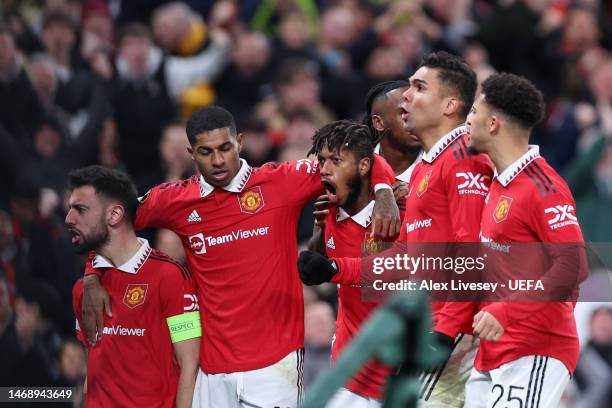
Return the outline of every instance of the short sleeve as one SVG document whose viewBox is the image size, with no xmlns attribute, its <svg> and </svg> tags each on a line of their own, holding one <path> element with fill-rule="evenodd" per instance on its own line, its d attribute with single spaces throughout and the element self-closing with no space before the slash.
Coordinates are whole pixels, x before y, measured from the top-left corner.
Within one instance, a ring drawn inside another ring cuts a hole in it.
<svg viewBox="0 0 612 408">
<path fill-rule="evenodd" d="M 138 198 L 139 205 L 137 210 L 136 219 L 134 223 L 135 229 L 138 230 L 150 227 L 159 228 L 169 228 L 169 221 L 172 217 L 168 217 L 169 212 L 170 196 L 167 183 L 153 187 L 142 196 Z"/>
<path fill-rule="evenodd" d="M 171 337 L 173 343 L 201 336 L 201 324 L 199 310 L 199 303 L 194 284 L 188 271 L 177 264 L 168 264 L 168 270 L 163 272 L 163 276 L 160 285 L 160 293 L 162 308 L 162 313 L 167 322 Z"/>
</svg>

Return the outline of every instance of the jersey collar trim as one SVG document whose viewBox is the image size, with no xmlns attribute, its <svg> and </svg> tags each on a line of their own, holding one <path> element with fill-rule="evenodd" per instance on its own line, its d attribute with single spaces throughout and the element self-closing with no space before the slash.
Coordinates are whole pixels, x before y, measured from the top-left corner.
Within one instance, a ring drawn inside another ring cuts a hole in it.
<svg viewBox="0 0 612 408">
<path fill-rule="evenodd" d="M 336 219 L 337 222 L 343 221 L 350 218 L 355 222 L 365 228 L 369 226 L 371 222 L 372 214 L 375 202 L 372 200 L 359 212 L 351 217 L 342 207 L 338 207 L 338 213 Z"/>
<path fill-rule="evenodd" d="M 423 152 L 422 159 L 428 163 L 432 163 L 436 158 L 440 156 L 443 151 L 462 135 L 468 133 L 467 127 L 464 125 L 462 125 L 452 130 L 435 143 L 433 147 L 427 152 Z"/>
<path fill-rule="evenodd" d="M 137 274 L 139 270 L 150 254 L 152 250 L 147 240 L 142 238 L 137 238 L 141 245 L 137 252 L 126 262 L 115 269 L 121 270 L 120 271 L 132 274 Z M 107 259 L 99 254 L 97 254 L 92 260 L 92 268 L 115 268 L 115 266 Z"/>
<path fill-rule="evenodd" d="M 224 190 L 230 192 L 237 193 L 241 192 L 244 187 L 247 183 L 254 169 L 242 158 L 240 160 L 241 166 L 238 172 L 228 185 L 221 188 Z M 205 197 L 214 191 L 214 187 L 205 181 L 203 176 L 200 174 L 200 192 L 202 197 Z"/>
<path fill-rule="evenodd" d="M 497 169 L 494 172 L 494 178 L 496 178 L 502 186 L 507 187 L 510 183 L 514 179 L 534 160 L 540 157 L 539 150 L 539 146 L 535 145 L 529 145 L 527 152 L 509 166 L 500 174 L 498 174 Z"/>
<path fill-rule="evenodd" d="M 418 163 L 422 160 L 423 154 L 422 150 L 413 163 L 403 172 L 395 177 L 395 179 L 406 183 L 409 183 L 412 174 L 414 169 Z M 380 154 L 380 144 L 381 143 L 377 144 L 374 150 L 374 153 L 379 154 Z"/>
</svg>

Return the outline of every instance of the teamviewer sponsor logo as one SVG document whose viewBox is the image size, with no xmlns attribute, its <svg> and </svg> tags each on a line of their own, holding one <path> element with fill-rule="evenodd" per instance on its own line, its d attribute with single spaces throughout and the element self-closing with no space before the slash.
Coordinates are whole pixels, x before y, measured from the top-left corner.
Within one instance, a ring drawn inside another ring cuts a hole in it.
<svg viewBox="0 0 612 408">
<path fill-rule="evenodd" d="M 217 245 L 224 244 L 240 240 L 263 236 L 269 234 L 269 227 L 261 227 L 248 230 L 244 230 L 240 229 L 236 231 L 232 231 L 227 234 L 216 236 L 205 236 L 206 243 L 208 247 L 212 247 Z"/>
<path fill-rule="evenodd" d="M 575 212 L 573 205 L 557 205 L 554 207 L 546 208 L 544 211 L 545 214 L 552 214 L 552 218 L 549 218 L 548 221 L 549 227 L 553 230 L 570 225 L 579 225 L 576 217 L 573 213 Z"/>
<path fill-rule="evenodd" d="M 429 219 L 417 220 L 415 219 L 412 223 L 408 223 L 407 226 L 407 232 L 412 232 L 418 229 L 424 228 L 428 228 L 432 226 L 432 220 L 430 217 Z"/>
<path fill-rule="evenodd" d="M 199 234 L 192 235 L 188 237 L 190 247 L 194 254 L 205 254 L 206 252 L 206 247 L 203 233 L 197 233 Z"/>
<path fill-rule="evenodd" d="M 111 325 L 113 326 L 103 328 L 103 335 L 127 336 L 131 336 L 142 337 L 145 335 L 146 329 L 140 328 L 130 328 L 124 327 L 120 325 Z"/>
<path fill-rule="evenodd" d="M 465 194 L 476 194 L 484 196 L 488 195 L 488 187 L 486 181 L 491 179 L 489 176 L 485 176 L 479 173 L 475 174 L 471 172 L 461 172 L 456 174 L 456 178 L 460 179 L 460 184 L 457 185 L 458 193 L 462 195 Z"/>
</svg>

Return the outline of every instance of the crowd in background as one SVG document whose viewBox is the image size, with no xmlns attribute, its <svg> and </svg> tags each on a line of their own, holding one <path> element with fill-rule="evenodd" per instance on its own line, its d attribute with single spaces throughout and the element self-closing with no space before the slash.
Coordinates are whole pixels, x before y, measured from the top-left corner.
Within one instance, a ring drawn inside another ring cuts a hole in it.
<svg viewBox="0 0 612 408">
<path fill-rule="evenodd" d="M 577 212 L 587 241 L 612 242 L 612 1 L 608 0 L 196 0 L 177 2 L 148 0 L 0 0 L 0 254 L 0 385 L 60 385 L 81 383 L 86 371 L 84 350 L 73 340 L 74 320 L 71 310 L 71 286 L 82 275 L 83 259 L 75 257 L 63 221 L 66 197 L 65 184 L 69 169 L 95 163 L 128 171 L 142 193 L 158 183 L 187 177 L 194 172 L 183 122 L 198 108 L 216 103 L 233 112 L 244 138 L 243 155 L 252 165 L 304 158 L 315 130 L 334 119 L 362 119 L 367 89 L 383 81 L 409 78 L 422 56 L 442 49 L 462 56 L 482 80 L 497 70 L 525 75 L 545 93 L 546 119 L 534 130 L 532 143 L 539 144 L 544 157 L 567 179 L 577 202 Z M 568 407 L 612 407 L 612 307 L 602 307 L 593 314 L 581 364 L 566 401 Z M 306 288 L 307 384 L 329 363 L 330 341 L 334 331 L 335 287 Z M 143 232 L 157 247 L 184 263 L 181 245 L 174 233 L 163 230 Z M 305 208 L 297 239 L 304 242 L 312 232 L 312 208 Z"/>
</svg>

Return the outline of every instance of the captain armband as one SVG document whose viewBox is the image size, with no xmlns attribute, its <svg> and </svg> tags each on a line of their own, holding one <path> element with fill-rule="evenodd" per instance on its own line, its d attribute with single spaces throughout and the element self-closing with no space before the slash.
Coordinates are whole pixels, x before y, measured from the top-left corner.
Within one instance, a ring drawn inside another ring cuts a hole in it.
<svg viewBox="0 0 612 408">
<path fill-rule="evenodd" d="M 169 317 L 166 319 L 170 333 L 172 343 L 174 343 L 190 339 L 200 337 L 202 332 L 201 328 L 201 324 L 199 311 L 194 311 Z"/>
</svg>

